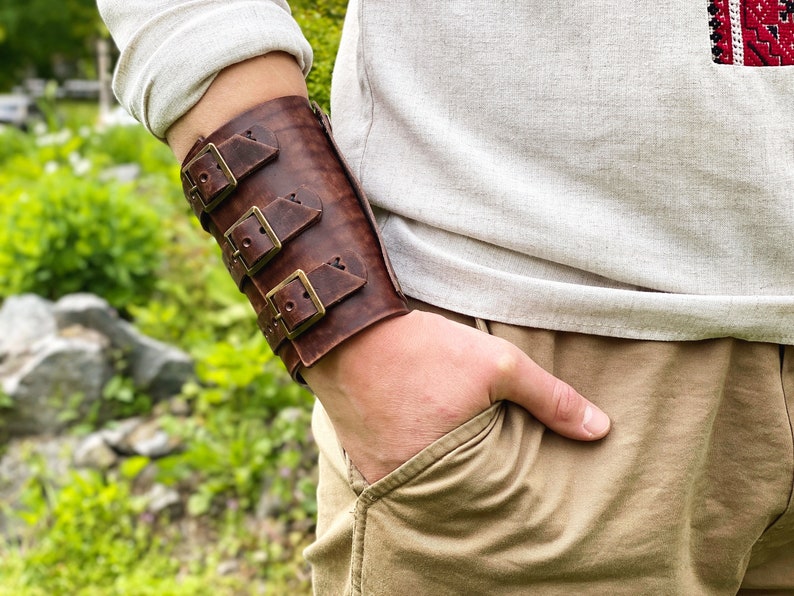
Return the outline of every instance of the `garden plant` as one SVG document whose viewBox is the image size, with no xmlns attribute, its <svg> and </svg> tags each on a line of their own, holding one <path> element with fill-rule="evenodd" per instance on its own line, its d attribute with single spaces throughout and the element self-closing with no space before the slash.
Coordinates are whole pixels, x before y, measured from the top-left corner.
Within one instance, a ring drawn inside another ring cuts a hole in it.
<svg viewBox="0 0 794 596">
<path fill-rule="evenodd" d="M 0 300 L 27 291 L 52 299 L 74 292 L 98 293 L 143 332 L 187 351 L 196 360 L 196 379 L 185 386 L 179 396 L 190 415 L 160 417 L 165 428 L 185 447 L 160 460 L 137 455 L 106 471 L 76 470 L 59 479 L 33 454 L 27 463 L 32 473 L 23 494 L 24 507 L 11 513 L 24 523 L 22 535 L 0 541 L 0 596 L 59 594 L 89 595 L 310 594 L 309 571 L 300 553 L 313 537 L 315 506 L 314 452 L 309 425 L 312 397 L 292 382 L 257 330 L 254 314 L 225 272 L 218 253 L 189 212 L 178 183 L 178 166 L 168 148 L 137 125 L 97 126 L 95 110 L 44 99 L 48 122 L 26 133 L 9 127 L 0 130 L 0 280 Z M 330 0 L 323 2 L 290 2 L 315 51 L 315 67 L 308 81 L 311 96 L 327 109 L 332 66 L 344 14 L 344 1 Z M 183 509 L 152 515 L 145 508 L 137 487 L 144 476 L 177 490 L 185 497 Z M 148 396 L 135 394 L 123 378 L 115 378 L 105 397 L 125 404 L 124 415 L 150 415 L 154 406 Z M 97 429 L 93 420 L 74 420 L 69 432 L 80 435 Z M 138 175 L 120 182 L 120 167 L 137 163 Z M 8 402 L 0 398 L 0 414 Z"/>
</svg>

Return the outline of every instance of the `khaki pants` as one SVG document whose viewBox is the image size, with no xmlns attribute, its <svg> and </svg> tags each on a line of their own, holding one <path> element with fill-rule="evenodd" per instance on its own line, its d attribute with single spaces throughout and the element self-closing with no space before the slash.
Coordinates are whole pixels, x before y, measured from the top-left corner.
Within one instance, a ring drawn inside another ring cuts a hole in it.
<svg viewBox="0 0 794 596">
<path fill-rule="evenodd" d="M 543 367 L 570 384 L 609 413 L 614 423 L 610 435 L 598 443 L 574 443 L 547 430 L 522 409 L 508 402 L 500 402 L 433 444 L 379 482 L 368 486 L 345 458 L 322 407 L 315 410 L 314 430 L 321 452 L 318 539 L 305 553 L 313 568 L 317 595 L 507 595 L 530 594 L 664 595 L 737 594 L 794 594 L 794 536 L 792 414 L 794 407 L 794 349 L 724 338 L 697 342 L 644 342 L 522 328 L 491 323 L 488 330 L 518 345 Z"/>
</svg>

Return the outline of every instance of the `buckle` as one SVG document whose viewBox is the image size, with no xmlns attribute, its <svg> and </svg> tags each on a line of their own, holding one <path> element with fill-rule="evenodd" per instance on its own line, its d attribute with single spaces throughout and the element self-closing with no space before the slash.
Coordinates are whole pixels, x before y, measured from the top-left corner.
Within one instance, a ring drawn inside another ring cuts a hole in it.
<svg viewBox="0 0 794 596">
<path fill-rule="evenodd" d="M 259 208 L 255 206 L 251 208 L 226 231 L 224 235 L 227 241 L 233 250 L 232 257 L 239 258 L 246 270 L 247 276 L 252 276 L 257 272 L 275 256 L 282 249 L 282 243 L 265 216 Z M 253 263 L 249 264 L 241 253 L 241 249 L 236 245 L 232 237 L 234 230 L 243 224 L 252 216 L 258 220 L 260 231 L 265 233 L 273 245 L 273 247 L 258 258 Z"/>
<path fill-rule="evenodd" d="M 237 186 L 238 182 L 231 170 L 214 143 L 208 143 L 202 150 L 181 169 L 181 174 L 191 187 L 187 192 L 190 199 L 200 202 L 205 212 L 210 212 L 232 192 Z M 224 175 L 228 183 L 227 187 L 207 203 L 199 190 L 198 185 L 191 177 L 189 170 L 195 163 L 207 153 L 211 153 L 216 161 L 218 167 Z"/>
<path fill-rule="evenodd" d="M 286 337 L 291 340 L 299 336 L 325 315 L 326 310 L 319 297 L 309 280 L 304 270 L 298 269 L 266 294 L 266 300 L 274 316 L 275 323 L 280 323 L 284 330 Z M 313 304 L 317 312 L 304 322 L 296 327 L 294 330 L 290 330 L 283 319 L 283 315 L 275 304 L 272 298 L 274 295 L 295 280 L 299 280 L 305 289 L 304 296 L 309 298 Z"/>
</svg>

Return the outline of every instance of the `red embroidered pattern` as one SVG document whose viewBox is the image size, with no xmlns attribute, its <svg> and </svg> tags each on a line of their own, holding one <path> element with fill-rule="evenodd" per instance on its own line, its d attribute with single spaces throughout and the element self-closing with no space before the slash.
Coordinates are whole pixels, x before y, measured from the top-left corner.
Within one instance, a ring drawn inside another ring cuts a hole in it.
<svg viewBox="0 0 794 596">
<path fill-rule="evenodd" d="M 736 64 L 748 66 L 775 66 L 794 65 L 794 1 L 782 0 L 709 0 L 709 10 L 713 61 L 722 64 Z"/>
<path fill-rule="evenodd" d="M 733 58 L 730 14 L 728 0 L 711 0 L 709 3 L 709 9 L 713 60 L 718 63 L 725 64 L 733 64 Z"/>
</svg>

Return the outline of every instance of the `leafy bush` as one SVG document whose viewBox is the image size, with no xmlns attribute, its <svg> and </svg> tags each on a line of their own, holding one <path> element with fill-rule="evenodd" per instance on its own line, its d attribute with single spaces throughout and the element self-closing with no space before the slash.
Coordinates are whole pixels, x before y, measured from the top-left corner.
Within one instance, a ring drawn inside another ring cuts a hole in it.
<svg viewBox="0 0 794 596">
<path fill-rule="evenodd" d="M 214 242 L 201 229 L 180 194 L 177 165 L 167 148 L 138 127 L 117 127 L 96 131 L 81 121 L 70 129 L 28 135 L 0 128 L 0 280 L 0 298 L 18 291 L 34 291 L 51 297 L 80 288 L 98 293 L 130 314 L 138 328 L 152 336 L 178 345 L 196 357 L 198 380 L 182 391 L 192 413 L 187 417 L 160 418 L 164 428 L 183 441 L 183 451 L 154 461 L 132 457 L 120 468 L 101 474 L 80 474 L 56 482 L 41 468 L 28 486 L 25 515 L 31 530 L 16 544 L 0 543 L 0 596 L 34 596 L 54 594 L 139 596 L 213 594 L 310 594 L 307 568 L 299 553 L 312 539 L 316 509 L 313 446 L 309 426 L 312 396 L 292 383 L 258 331 L 252 310 L 227 275 Z M 307 82 L 312 98 L 328 109 L 331 72 L 346 4 L 343 0 L 291 0 L 292 11 L 315 49 L 315 65 Z M 175 519 L 145 512 L 135 489 L 138 478 L 147 474 L 187 495 L 187 517 Z M 129 185 L 106 180 L 106 169 L 129 162 L 140 164 L 141 177 Z M 138 398 L 119 377 L 106 390 L 106 397 L 134 407 Z M 216 566 L 227 559 L 239 564 L 238 572 L 223 577 Z"/>
<path fill-rule="evenodd" d="M 8 160 L 13 156 L 20 156 L 30 153 L 31 144 L 29 135 L 13 127 L 0 125 L 0 165 Z"/>
<path fill-rule="evenodd" d="M 239 579 L 219 577 L 205 565 L 197 565 L 187 573 L 173 551 L 178 541 L 165 516 L 155 517 L 145 511 L 142 500 L 132 492 L 132 482 L 143 468 L 142 458 L 128 460 L 118 471 L 106 476 L 93 472 L 72 473 L 66 486 L 57 486 L 40 459 L 33 457 L 29 463 L 35 472 L 29 481 L 25 495 L 27 508 L 22 516 L 35 531 L 17 545 L 0 544 L 0 596 L 46 596 L 50 594 L 69 594 L 77 596 L 123 595 L 140 596 L 168 594 L 174 596 L 192 596 L 208 590 L 218 594 L 240 594 L 244 588 Z"/>
<path fill-rule="evenodd" d="M 215 243 L 199 227 L 179 191 L 175 164 L 164 146 L 133 127 L 94 133 L 66 131 L 18 137 L 19 153 L 0 155 L 0 184 L 10 201 L 0 205 L 0 220 L 9 231 L 8 244 L 32 234 L 37 248 L 49 237 L 63 240 L 57 251 L 84 242 L 86 253 L 102 257 L 112 248 L 105 240 L 65 234 L 66 229 L 98 228 L 91 215 L 112 221 L 94 234 L 111 234 L 119 220 L 143 213 L 143 220 L 132 227 L 149 231 L 130 244 L 136 257 L 151 246 L 152 264 L 158 264 L 146 301 L 122 297 L 137 326 L 146 333 L 182 346 L 198 359 L 199 380 L 184 391 L 194 415 L 162 421 L 172 436 L 181 438 L 186 448 L 175 455 L 145 464 L 158 480 L 177 487 L 187 499 L 188 525 L 203 527 L 204 539 L 195 545 L 180 534 L 181 526 L 166 519 L 150 519 L 134 491 L 135 477 L 121 473 L 74 475 L 63 485 L 43 478 L 29 487 L 27 518 L 32 527 L 19 547 L 0 543 L 0 596 L 66 593 L 88 596 L 103 594 L 195 594 L 210 590 L 218 594 L 240 594 L 267 585 L 267 593 L 309 594 L 308 571 L 299 554 L 312 538 L 316 488 L 309 425 L 310 396 L 291 382 L 257 330 L 253 312 L 222 266 Z M 104 169 L 133 158 L 135 153 L 147 156 L 141 163 L 141 177 L 133 184 L 100 181 Z M 22 271 L 32 271 L 44 248 L 13 258 L 0 237 L 0 276 L 15 258 Z M 134 407 L 137 398 L 119 377 L 106 388 L 106 397 Z M 64 229 L 34 229 L 44 214 L 62 214 L 57 221 Z M 240 571 L 227 578 L 216 573 L 219 561 L 234 560 Z M 164 229 L 169 242 L 157 246 L 146 244 Z M 55 272 L 69 263 L 46 261 L 44 267 Z M 72 204 L 84 206 L 74 215 L 66 212 Z M 254 515 L 267 502 L 265 519 Z M 141 281 L 130 279 L 129 288 L 141 288 Z M 44 283 L 40 293 L 57 287 Z M 20 274 L 20 280 L 35 274 Z"/>
<path fill-rule="evenodd" d="M 271 514 L 279 513 L 285 522 L 303 521 L 316 511 L 313 465 L 313 446 L 309 434 L 311 396 L 290 380 L 260 334 L 245 341 L 233 340 L 219 342 L 204 350 L 198 364 L 199 384 L 185 387 L 185 396 L 192 401 L 195 416 L 190 424 L 179 421 L 170 429 L 191 447 L 159 464 L 160 480 L 170 484 L 188 475 L 201 481 L 187 506 L 190 514 L 203 515 L 219 504 L 232 502 L 243 511 L 254 509 L 264 489 L 278 505 Z"/>
<path fill-rule="evenodd" d="M 172 152 L 165 143 L 153 142 L 150 134 L 141 126 L 110 126 L 86 137 L 85 155 L 100 165 L 125 164 L 138 164 L 143 173 L 169 174 L 171 185 L 175 191 L 179 192 L 178 178 L 179 166 L 176 162 Z"/>
<path fill-rule="evenodd" d="M 150 545 L 145 530 L 137 521 L 142 511 L 141 505 L 130 496 L 128 484 L 104 480 L 96 473 L 73 473 L 68 485 L 53 494 L 52 501 L 45 510 L 28 512 L 29 519 L 36 523 L 45 523 L 49 530 L 28 550 L 25 583 L 60 593 L 73 593 L 76 587 L 91 585 L 98 587 L 111 585 L 117 575 L 113 570 L 128 568 L 136 564 L 150 551 L 156 551 L 158 547 Z M 174 573 L 167 565 L 159 572 Z"/>
<path fill-rule="evenodd" d="M 314 62 L 312 70 L 307 79 L 307 85 L 310 97 L 328 112 L 330 105 L 330 89 L 331 77 L 335 58 L 341 34 L 347 4 L 346 0 L 322 0 L 311 2 L 307 0 L 291 0 L 291 4 L 294 17 L 301 27 L 304 34 L 311 45 L 314 53 Z"/>
<path fill-rule="evenodd" d="M 131 186 L 113 182 L 101 183 L 95 180 L 77 177 L 63 167 L 17 186 L 4 199 L 0 212 L 6 232 L 0 237 L 0 276 L 5 282 L 0 290 L 0 298 L 28 291 L 53 299 L 72 292 L 91 291 L 104 297 L 116 307 L 123 308 L 130 304 L 144 301 L 153 290 L 162 253 L 163 237 L 157 212 L 145 203 Z"/>
</svg>

